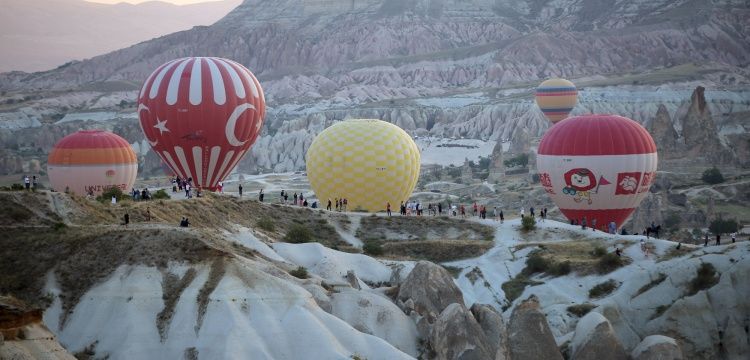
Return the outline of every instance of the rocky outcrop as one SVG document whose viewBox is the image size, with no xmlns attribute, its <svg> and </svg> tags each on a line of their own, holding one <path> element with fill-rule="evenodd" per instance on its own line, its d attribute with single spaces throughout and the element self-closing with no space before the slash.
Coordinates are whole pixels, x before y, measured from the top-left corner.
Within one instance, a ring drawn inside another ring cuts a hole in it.
<svg viewBox="0 0 750 360">
<path fill-rule="evenodd" d="M 414 304 L 414 310 L 422 316 L 434 319 L 448 306 L 455 303 L 463 304 L 463 296 L 460 290 L 455 284 L 450 274 L 442 267 L 433 263 L 425 261 L 419 261 L 403 282 L 400 287 L 397 297 L 401 302 L 405 302 L 411 299 Z"/>
<path fill-rule="evenodd" d="M 719 139 L 717 130 L 710 111 L 707 105 L 705 95 L 705 87 L 699 86 L 694 91 L 691 97 L 689 109 L 682 121 L 682 135 L 688 154 L 695 157 L 701 157 L 710 162 L 715 162 L 724 163 L 731 162 L 732 157 Z"/>
<path fill-rule="evenodd" d="M 563 358 L 558 348 L 545 316 L 540 310 L 538 299 L 534 295 L 517 306 L 513 311 L 511 316 L 508 330 L 509 338 L 509 347 L 510 359 L 517 360 L 534 360 L 539 359 L 562 360 Z"/>
<path fill-rule="evenodd" d="M 499 181 L 503 179 L 505 175 L 505 169 L 503 157 L 503 146 L 502 141 L 498 140 L 495 145 L 491 154 L 490 160 L 488 182 L 494 182 Z"/>
<path fill-rule="evenodd" d="M 473 171 L 468 159 L 469 158 L 466 158 L 461 168 L 461 179 L 464 184 L 469 184 L 472 182 L 473 176 Z"/>
<path fill-rule="evenodd" d="M 475 303 L 470 309 L 474 317 L 479 324 L 487 338 L 487 341 L 495 360 L 506 360 L 510 359 L 508 349 L 508 336 L 506 327 L 502 317 L 494 308 L 488 305 Z"/>
<path fill-rule="evenodd" d="M 490 345 L 486 335 L 470 311 L 461 304 L 453 303 L 446 308 L 440 315 L 434 325 L 430 337 L 430 346 L 434 354 L 436 359 L 447 360 L 455 360 L 494 359 L 495 354 Z"/>
<path fill-rule="evenodd" d="M 657 224 L 663 224 L 663 216 L 662 211 L 664 207 L 663 193 L 653 193 L 649 192 L 633 213 L 629 221 L 623 227 L 627 229 L 628 233 L 643 233 L 644 229 L 652 223 Z"/>
<path fill-rule="evenodd" d="M 526 129 L 521 127 L 516 129 L 513 133 L 509 150 L 509 153 L 515 155 L 524 154 L 528 154 L 530 149 L 530 135 Z"/>
<path fill-rule="evenodd" d="M 677 150 L 678 140 L 679 136 L 673 125 L 669 112 L 664 104 L 659 104 L 658 110 L 654 119 L 649 126 L 649 132 L 652 136 L 657 146 L 657 149 L 661 158 L 665 159 L 672 158 Z"/>
<path fill-rule="evenodd" d="M 0 296 L 0 359 L 27 360 L 43 359 L 54 360 L 76 360 L 59 342 L 55 336 L 44 324 L 42 320 L 42 310 L 31 308 L 17 299 L 10 297 Z"/>
<path fill-rule="evenodd" d="M 683 353 L 676 341 L 672 338 L 660 335 L 652 335 L 643 339 L 643 341 L 633 350 L 631 355 L 633 360 L 683 360 Z"/>
<path fill-rule="evenodd" d="M 580 319 L 576 327 L 571 346 L 572 360 L 597 360 L 601 359 L 622 360 L 628 360 L 628 356 L 623 347 L 617 338 L 611 325 L 605 317 L 596 312 L 589 312 L 587 315 Z"/>
</svg>

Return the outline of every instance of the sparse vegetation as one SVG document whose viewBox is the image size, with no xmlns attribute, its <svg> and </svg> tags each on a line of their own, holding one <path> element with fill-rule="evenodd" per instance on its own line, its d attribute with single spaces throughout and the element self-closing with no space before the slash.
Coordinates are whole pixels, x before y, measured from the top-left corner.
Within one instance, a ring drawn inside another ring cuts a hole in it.
<svg viewBox="0 0 750 360">
<path fill-rule="evenodd" d="M 53 229 L 56 231 L 61 231 L 67 228 L 67 225 L 63 222 L 58 222 L 53 225 Z"/>
<path fill-rule="evenodd" d="M 671 305 L 661 305 L 656 307 L 654 314 L 651 315 L 650 319 L 655 319 L 661 316 L 670 306 Z"/>
<path fill-rule="evenodd" d="M 715 167 L 710 168 L 704 171 L 701 178 L 705 183 L 710 184 L 718 184 L 724 182 L 725 180 L 719 169 Z"/>
<path fill-rule="evenodd" d="M 507 303 L 503 306 L 504 310 L 511 305 L 513 301 L 519 297 L 527 286 L 531 286 L 540 285 L 544 283 L 532 280 L 524 273 L 521 273 L 512 279 L 502 284 L 501 287 L 505 294 Z"/>
<path fill-rule="evenodd" d="M 443 268 L 447 270 L 451 275 L 454 279 L 458 278 L 463 269 L 463 268 L 453 266 L 443 265 Z"/>
<path fill-rule="evenodd" d="M 300 279 L 307 279 L 309 276 L 308 272 L 306 268 L 302 266 L 299 266 L 298 268 L 289 272 L 290 274 L 291 275 Z"/>
<path fill-rule="evenodd" d="M 641 287 L 636 293 L 633 297 L 634 298 L 644 293 L 654 287 L 662 283 L 667 277 L 664 273 L 659 273 L 657 277 L 649 282 L 649 283 Z"/>
<path fill-rule="evenodd" d="M 152 199 L 169 199 L 171 198 L 169 194 L 163 189 L 160 189 L 158 190 L 152 194 Z"/>
<path fill-rule="evenodd" d="M 384 255 L 389 258 L 407 260 L 426 260 L 434 262 L 442 262 L 476 257 L 486 252 L 493 247 L 493 243 L 483 240 L 418 240 L 414 241 L 389 241 L 382 243 Z"/>
<path fill-rule="evenodd" d="M 674 211 L 669 211 L 668 214 L 664 220 L 664 225 L 665 229 L 671 233 L 679 229 L 679 226 L 682 221 L 682 219 L 678 213 Z"/>
<path fill-rule="evenodd" d="M 263 217 L 263 218 L 258 219 L 256 223 L 256 226 L 261 229 L 268 232 L 272 232 L 275 231 L 275 224 L 273 220 L 267 217 Z"/>
<path fill-rule="evenodd" d="M 610 279 L 602 283 L 596 285 L 590 289 L 589 294 L 589 298 L 599 298 L 604 297 L 610 294 L 621 285 L 614 279 Z"/>
<path fill-rule="evenodd" d="M 526 268 L 522 271 L 527 275 L 531 275 L 537 273 L 544 273 L 555 276 L 560 276 L 569 274 L 572 270 L 572 266 L 570 261 L 557 261 L 549 259 L 543 256 L 541 250 L 536 250 L 530 254 L 526 261 Z"/>
<path fill-rule="evenodd" d="M 529 216 L 524 216 L 521 222 L 521 229 L 526 232 L 531 231 L 536 229 L 536 222 L 535 217 Z"/>
<path fill-rule="evenodd" d="M 720 278 L 717 276 L 715 267 L 710 263 L 702 263 L 697 270 L 696 277 L 692 279 L 689 285 L 688 294 L 686 295 L 691 296 L 702 290 L 705 290 L 710 288 L 717 284 Z"/>
<path fill-rule="evenodd" d="M 313 237 L 312 233 L 308 227 L 298 224 L 294 224 L 284 237 L 284 242 L 295 243 L 305 243 L 313 241 Z"/>
<path fill-rule="evenodd" d="M 606 248 L 605 248 L 602 246 L 596 246 L 592 252 L 591 253 L 593 257 L 599 258 L 607 254 Z"/>
<path fill-rule="evenodd" d="M 477 223 L 446 217 L 405 217 L 395 216 L 391 217 L 371 216 L 362 217 L 356 236 L 363 241 L 374 240 L 411 240 L 431 240 L 435 239 L 450 240 L 485 240 L 489 241 L 494 239 L 495 228 Z"/>
<path fill-rule="evenodd" d="M 589 303 L 584 303 L 582 304 L 578 304 L 567 307 L 567 311 L 572 314 L 580 318 L 584 316 L 592 310 L 597 307 L 597 305 Z"/>
<path fill-rule="evenodd" d="M 526 167 L 528 164 L 529 158 L 528 154 L 523 153 L 525 154 L 520 154 L 512 158 L 503 161 L 505 166 L 510 168 L 517 167 Z"/>
<path fill-rule="evenodd" d="M 623 258 L 613 253 L 607 253 L 600 257 L 597 263 L 597 271 L 601 274 L 607 274 L 625 265 Z"/>
<path fill-rule="evenodd" d="M 363 252 L 368 255 L 373 256 L 380 256 L 384 253 L 383 248 L 380 242 L 372 240 L 365 242 L 363 246 Z"/>
</svg>

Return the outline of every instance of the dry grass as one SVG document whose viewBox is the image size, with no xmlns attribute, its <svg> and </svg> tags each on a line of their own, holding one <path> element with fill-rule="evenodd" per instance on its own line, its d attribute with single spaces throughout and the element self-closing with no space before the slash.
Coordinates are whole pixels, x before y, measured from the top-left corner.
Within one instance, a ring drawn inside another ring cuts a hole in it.
<svg viewBox="0 0 750 360">
<path fill-rule="evenodd" d="M 584 275 L 597 273 L 600 260 L 599 256 L 594 255 L 597 248 L 606 248 L 607 244 L 601 240 L 573 240 L 575 241 L 544 243 L 528 243 L 516 246 L 516 251 L 532 246 L 539 246 L 538 254 L 543 258 L 551 262 L 560 263 L 569 262 L 572 270 L 580 275 Z M 626 264 L 631 260 L 623 256 L 622 258 Z"/>
<path fill-rule="evenodd" d="M 360 225 L 357 231 L 357 237 L 364 241 L 369 240 L 428 240 L 432 239 L 457 240 L 483 240 L 488 241 L 494 239 L 494 228 L 474 222 L 446 217 L 414 216 L 407 217 L 397 216 L 390 217 L 372 216 L 367 216 L 362 218 Z"/>
<path fill-rule="evenodd" d="M 192 282 L 198 274 L 194 268 L 191 268 L 186 271 L 185 275 L 181 278 L 164 270 L 162 271 L 163 275 L 162 286 L 164 304 L 164 308 L 157 315 L 156 323 L 162 342 L 165 340 L 177 303 L 183 292 Z"/>
<path fill-rule="evenodd" d="M 428 260 L 434 262 L 443 262 L 476 257 L 481 255 L 493 247 L 493 243 L 481 240 L 420 240 L 418 241 L 400 241 L 386 242 L 382 244 L 383 254 L 386 258 L 401 260 Z"/>
</svg>

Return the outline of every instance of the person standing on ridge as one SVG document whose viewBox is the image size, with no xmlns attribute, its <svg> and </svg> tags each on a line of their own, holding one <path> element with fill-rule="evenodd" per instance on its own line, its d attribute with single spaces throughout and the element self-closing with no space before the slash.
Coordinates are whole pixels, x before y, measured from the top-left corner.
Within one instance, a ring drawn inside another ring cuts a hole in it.
<svg viewBox="0 0 750 360">
<path fill-rule="evenodd" d="M 297 205 L 298 198 L 298 194 L 295 192 L 293 195 L 293 205 Z"/>
<path fill-rule="evenodd" d="M 263 189 L 260 189 L 259 194 L 259 202 L 263 202 L 264 200 L 264 194 Z"/>
<path fill-rule="evenodd" d="M 522 207 L 520 210 L 520 215 L 521 219 L 523 219 L 525 214 L 525 209 Z"/>
<path fill-rule="evenodd" d="M 530 208 L 530 215 L 531 217 L 535 217 L 535 210 L 533 206 L 531 207 Z"/>
<path fill-rule="evenodd" d="M 734 243 L 736 242 L 736 234 L 738 233 L 734 232 L 732 233 L 731 234 L 731 242 Z"/>
<path fill-rule="evenodd" d="M 704 237 L 704 247 L 707 247 L 708 245 L 709 240 L 709 236 L 707 232 Z"/>
<path fill-rule="evenodd" d="M 243 189 L 243 188 L 242 184 L 239 184 L 238 187 L 239 197 L 242 197 Z"/>
<path fill-rule="evenodd" d="M 597 227 L 597 220 L 595 217 L 591 222 L 591 226 L 593 231 L 596 231 Z"/>
<path fill-rule="evenodd" d="M 391 213 L 391 206 L 390 202 L 387 202 L 386 206 L 387 216 L 391 217 L 389 216 L 393 215 Z M 329 203 L 330 205 L 330 200 Z"/>
<path fill-rule="evenodd" d="M 30 190 L 30 180 L 28 176 L 26 175 L 25 174 L 23 178 L 26 190 Z"/>
<path fill-rule="evenodd" d="M 332 206 L 332 202 L 330 198 L 329 198 L 327 202 L 326 210 L 331 211 Z"/>
<path fill-rule="evenodd" d="M 721 237 L 720 234 L 717 234 L 716 237 L 716 244 L 717 246 L 721 245 L 720 241 Z"/>
</svg>

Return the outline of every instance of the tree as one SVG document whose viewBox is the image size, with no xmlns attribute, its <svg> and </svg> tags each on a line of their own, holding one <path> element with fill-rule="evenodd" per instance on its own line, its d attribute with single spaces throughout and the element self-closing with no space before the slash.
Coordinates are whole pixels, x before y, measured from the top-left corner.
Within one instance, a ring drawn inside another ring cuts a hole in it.
<svg viewBox="0 0 750 360">
<path fill-rule="evenodd" d="M 719 169 L 714 166 L 714 167 L 711 168 L 704 171 L 702 175 L 702 179 L 705 183 L 712 184 L 716 184 L 724 182 L 725 180 Z"/>
<path fill-rule="evenodd" d="M 721 234 L 737 232 L 739 228 L 739 225 L 737 221 L 733 219 L 724 220 L 720 218 L 712 221 L 709 226 L 709 230 L 714 234 Z"/>
</svg>

